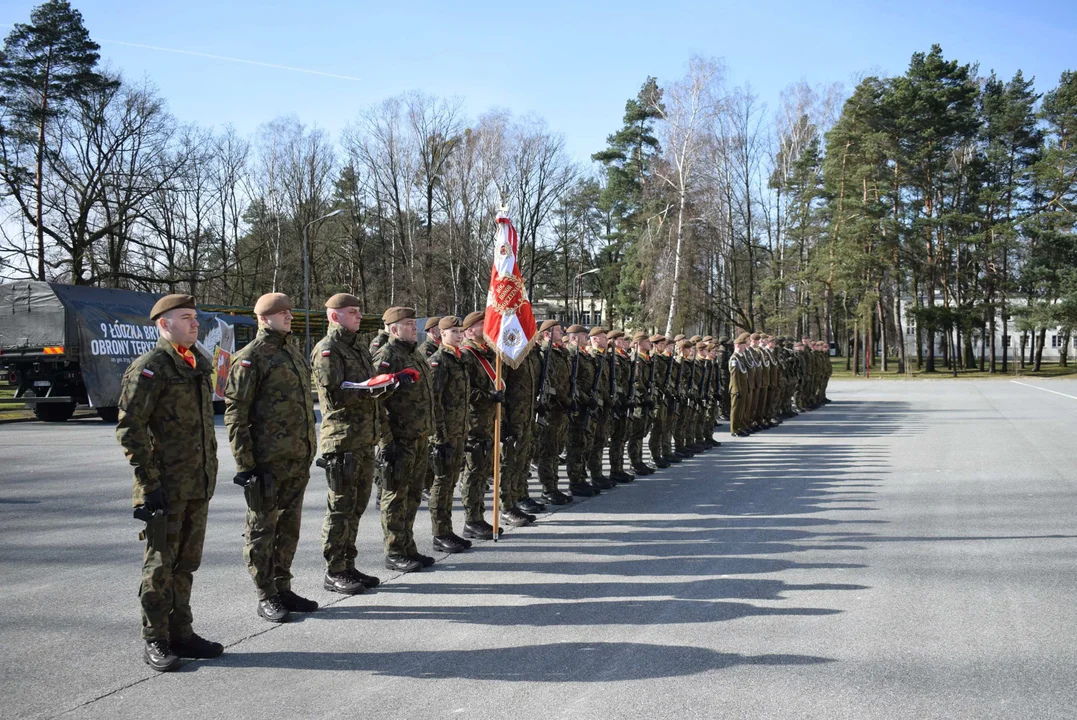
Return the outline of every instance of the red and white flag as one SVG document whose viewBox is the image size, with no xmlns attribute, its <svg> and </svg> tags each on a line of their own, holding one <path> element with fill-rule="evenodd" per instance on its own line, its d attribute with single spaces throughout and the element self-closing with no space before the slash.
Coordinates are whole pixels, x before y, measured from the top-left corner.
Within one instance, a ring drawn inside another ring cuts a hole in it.
<svg viewBox="0 0 1077 720">
<path fill-rule="evenodd" d="M 517 258 L 518 246 L 518 235 L 509 218 L 499 214 L 494 249 L 494 257 L 487 299 L 483 329 L 486 340 L 503 362 L 515 368 L 521 364 L 535 341 L 537 333 L 536 324 L 531 305 L 526 293 L 524 282 Z"/>
</svg>

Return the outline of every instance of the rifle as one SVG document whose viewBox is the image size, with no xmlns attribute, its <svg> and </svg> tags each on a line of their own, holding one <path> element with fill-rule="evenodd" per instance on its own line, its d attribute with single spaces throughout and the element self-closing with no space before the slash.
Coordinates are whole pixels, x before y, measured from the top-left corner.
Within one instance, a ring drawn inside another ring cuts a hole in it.
<svg viewBox="0 0 1077 720">
<path fill-rule="evenodd" d="M 668 357 L 667 371 L 662 385 L 663 393 L 668 393 L 672 376 L 672 372 L 674 364 L 674 358 L 672 354 Z M 672 404 L 667 397 L 667 409 L 671 409 Z"/>
<path fill-rule="evenodd" d="M 615 344 L 611 343 L 607 348 L 606 352 L 609 371 L 609 384 L 611 408 L 611 412 L 619 418 L 621 415 L 621 409 L 617 400 L 617 383 L 616 379 L 617 375 L 616 350 Z"/>
<path fill-rule="evenodd" d="M 703 382 L 701 387 L 701 391 L 699 403 L 701 411 L 702 410 L 710 406 L 709 399 L 709 394 L 711 378 L 711 364 L 709 360 L 704 360 L 704 367 Z"/>
<path fill-rule="evenodd" d="M 631 364 L 629 378 L 629 391 L 626 406 L 633 418 L 637 417 L 636 411 L 637 409 L 636 405 L 638 404 L 636 394 L 636 378 L 638 362 L 638 348 L 634 348 L 630 359 Z"/>
<path fill-rule="evenodd" d="M 678 369 L 676 381 L 673 394 L 673 401 L 670 409 L 673 413 L 677 413 L 680 408 L 680 392 L 684 363 L 684 358 L 682 357 L 681 363 L 678 363 Z M 671 358 L 671 363 L 675 362 L 675 358 Z"/>
<path fill-rule="evenodd" d="M 545 417 L 545 412 L 549 410 L 549 397 L 552 393 L 548 377 L 550 358 L 552 351 L 553 343 L 552 339 L 548 344 L 543 355 L 539 385 L 537 393 L 537 412 L 536 423 L 540 426 L 546 426 L 548 422 Z"/>
<path fill-rule="evenodd" d="M 591 425 L 597 413 L 597 408 L 592 406 L 598 403 L 596 395 L 600 378 L 601 365 L 600 362 L 596 362 L 589 399 L 589 405 L 586 411 L 586 419 L 584 427 L 585 433 L 590 431 Z"/>
</svg>

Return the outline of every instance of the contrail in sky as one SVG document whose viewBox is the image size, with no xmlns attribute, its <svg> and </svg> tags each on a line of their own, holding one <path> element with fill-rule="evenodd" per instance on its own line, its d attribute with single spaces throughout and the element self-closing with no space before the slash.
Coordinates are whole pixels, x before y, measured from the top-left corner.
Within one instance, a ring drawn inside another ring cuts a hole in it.
<svg viewBox="0 0 1077 720">
<path fill-rule="evenodd" d="M 295 72 L 352 81 L 362 81 L 357 77 L 309 69 L 218 55 L 193 51 L 142 44 L 120 41 L 102 39 L 97 42 L 150 50 L 173 53 L 205 58 Z"/>
</svg>

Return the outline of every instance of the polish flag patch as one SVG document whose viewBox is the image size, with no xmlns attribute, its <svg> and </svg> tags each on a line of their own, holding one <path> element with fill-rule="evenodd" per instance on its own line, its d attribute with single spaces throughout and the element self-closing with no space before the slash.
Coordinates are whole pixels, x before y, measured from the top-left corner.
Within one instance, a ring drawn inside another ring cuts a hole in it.
<svg viewBox="0 0 1077 720">
<path fill-rule="evenodd" d="M 380 367 L 386 368 L 390 367 L 390 363 L 386 361 L 384 361 L 380 363 Z"/>
<path fill-rule="evenodd" d="M 240 361 L 241 366 L 246 367 L 250 367 L 251 365 L 251 361 L 247 359 L 244 359 Z"/>
<path fill-rule="evenodd" d="M 328 350 L 323 350 L 321 354 L 323 358 L 324 357 L 328 357 L 331 356 L 332 352 L 333 351 L 326 349 Z"/>
<path fill-rule="evenodd" d="M 148 369 L 144 369 L 140 372 L 142 376 L 150 378 L 154 377 L 154 372 Z"/>
</svg>

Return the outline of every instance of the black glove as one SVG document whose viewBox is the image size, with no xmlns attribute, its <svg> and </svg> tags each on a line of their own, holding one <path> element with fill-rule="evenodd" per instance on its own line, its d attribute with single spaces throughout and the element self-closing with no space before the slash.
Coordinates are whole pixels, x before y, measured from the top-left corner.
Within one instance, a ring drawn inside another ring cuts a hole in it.
<svg viewBox="0 0 1077 720">
<path fill-rule="evenodd" d="M 451 442 L 443 442 L 435 445 L 435 450 L 441 462 L 447 465 L 451 459 L 454 447 Z"/>
<path fill-rule="evenodd" d="M 503 403 L 505 398 L 505 394 L 503 390 L 496 390 L 498 391 L 493 391 L 490 395 L 491 402 L 499 404 Z"/>
<path fill-rule="evenodd" d="M 394 376 L 400 387 L 406 387 L 415 382 L 417 373 L 415 370 L 409 368 L 402 371 L 395 373 Z"/>
<path fill-rule="evenodd" d="M 233 483 L 241 487 L 245 487 L 251 483 L 258 475 L 256 468 L 249 471 L 237 472 L 233 479 Z"/>
<path fill-rule="evenodd" d="M 151 513 L 160 510 L 168 512 L 168 503 L 163 488 L 159 487 L 145 494 L 143 504 L 146 509 Z"/>
<path fill-rule="evenodd" d="M 379 447 L 376 453 L 387 466 L 391 466 L 394 465 L 399 455 L 399 447 L 396 442 L 391 442 L 383 447 Z"/>
</svg>

